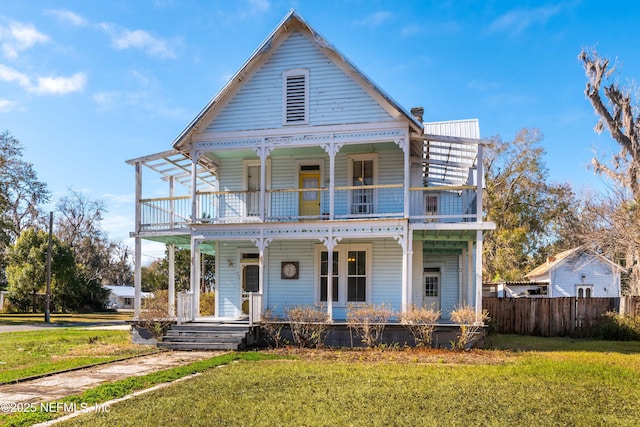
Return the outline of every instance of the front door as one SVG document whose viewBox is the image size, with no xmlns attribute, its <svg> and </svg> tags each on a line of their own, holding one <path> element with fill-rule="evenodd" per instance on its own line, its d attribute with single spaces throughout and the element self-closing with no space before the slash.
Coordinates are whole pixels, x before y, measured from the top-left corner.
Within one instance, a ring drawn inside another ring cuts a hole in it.
<svg viewBox="0 0 640 427">
<path fill-rule="evenodd" d="M 249 303 L 247 294 L 250 292 L 259 293 L 259 265 L 254 263 L 250 264 L 242 264 L 242 310 L 243 314 L 249 314 Z"/>
<path fill-rule="evenodd" d="M 423 297 L 422 304 L 423 308 L 435 310 L 440 310 L 440 294 L 441 276 L 439 268 L 425 268 L 423 275 L 423 287 L 422 291 Z"/>
<path fill-rule="evenodd" d="M 314 189 L 317 191 L 304 191 L 300 192 L 299 211 L 299 216 L 304 217 L 319 217 L 320 213 L 320 191 L 316 190 L 320 188 L 320 171 L 300 171 L 299 178 L 299 189 Z"/>
</svg>

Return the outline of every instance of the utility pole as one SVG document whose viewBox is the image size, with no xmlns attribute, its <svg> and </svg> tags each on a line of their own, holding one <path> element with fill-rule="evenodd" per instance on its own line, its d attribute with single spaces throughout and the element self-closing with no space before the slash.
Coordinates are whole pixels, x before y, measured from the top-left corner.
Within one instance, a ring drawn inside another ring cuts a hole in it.
<svg viewBox="0 0 640 427">
<path fill-rule="evenodd" d="M 50 314 L 51 285 L 51 276 L 52 236 L 53 212 L 50 212 L 49 221 L 48 239 L 47 262 L 46 294 L 45 301 L 45 323 L 51 323 Z"/>
</svg>

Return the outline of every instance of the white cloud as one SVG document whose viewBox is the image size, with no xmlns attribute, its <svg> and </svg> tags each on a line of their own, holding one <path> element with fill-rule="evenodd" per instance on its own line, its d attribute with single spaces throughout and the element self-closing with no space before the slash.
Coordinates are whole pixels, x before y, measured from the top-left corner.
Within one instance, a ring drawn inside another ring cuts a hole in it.
<svg viewBox="0 0 640 427">
<path fill-rule="evenodd" d="M 550 18 L 560 12 L 561 6 L 546 6 L 533 9 L 512 10 L 494 20 L 487 29 L 491 32 L 507 32 L 516 35 L 524 31 L 528 28 L 536 24 L 540 24 L 544 25 Z"/>
<path fill-rule="evenodd" d="M 0 112 L 8 112 L 17 109 L 18 104 L 13 101 L 8 100 L 4 99 L 0 99 Z"/>
<path fill-rule="evenodd" d="M 38 85 L 32 88 L 31 91 L 40 94 L 63 94 L 80 91 L 84 89 L 87 79 L 85 74 L 80 72 L 68 77 L 37 77 Z"/>
<path fill-rule="evenodd" d="M 143 30 L 130 30 L 125 28 L 121 28 L 109 23 L 102 23 L 99 27 L 111 35 L 111 40 L 112 46 L 118 50 L 131 49 L 137 49 L 142 51 L 151 56 L 163 58 L 175 58 L 176 56 L 172 46 L 167 42 L 153 36 L 149 33 Z"/>
<path fill-rule="evenodd" d="M 393 17 L 393 13 L 386 11 L 381 11 L 371 14 L 356 22 L 358 25 L 365 26 L 377 26 L 387 21 Z"/>
<path fill-rule="evenodd" d="M 65 23 L 70 24 L 77 27 L 82 27 L 90 25 L 83 17 L 76 13 L 72 11 L 66 10 L 47 10 L 46 13 L 54 16 Z"/>
<path fill-rule="evenodd" d="M 29 77 L 25 74 L 7 66 L 0 64 L 0 80 L 8 82 L 17 82 L 21 86 L 27 90 L 31 89 L 31 81 Z"/>
<path fill-rule="evenodd" d="M 25 74 L 10 67 L 0 64 L 0 80 L 8 82 L 16 82 L 28 92 L 44 95 L 47 94 L 62 94 L 79 91 L 83 89 L 86 83 L 86 77 L 84 73 L 77 73 L 70 77 L 37 77 L 37 85 L 34 85 L 31 78 Z"/>
<path fill-rule="evenodd" d="M 20 52 L 28 49 L 38 43 L 43 43 L 49 40 L 48 36 L 39 32 L 32 24 L 26 24 L 18 22 L 12 22 L 7 26 L 0 26 L 0 47 L 5 57 L 12 59 L 17 57 Z"/>
</svg>

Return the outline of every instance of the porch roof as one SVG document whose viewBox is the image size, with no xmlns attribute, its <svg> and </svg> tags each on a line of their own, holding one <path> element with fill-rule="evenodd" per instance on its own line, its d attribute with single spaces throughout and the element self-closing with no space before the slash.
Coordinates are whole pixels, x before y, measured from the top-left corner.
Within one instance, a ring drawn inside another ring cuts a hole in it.
<svg viewBox="0 0 640 427">
<path fill-rule="evenodd" d="M 166 181 L 172 179 L 188 188 L 191 188 L 192 161 L 189 155 L 177 150 L 173 149 L 133 159 L 127 160 L 126 163 L 131 165 L 140 164 L 162 175 L 162 179 Z M 198 191 L 213 191 L 217 190 L 217 166 L 209 157 L 201 156 L 198 161 L 197 175 L 196 178 Z"/>
</svg>

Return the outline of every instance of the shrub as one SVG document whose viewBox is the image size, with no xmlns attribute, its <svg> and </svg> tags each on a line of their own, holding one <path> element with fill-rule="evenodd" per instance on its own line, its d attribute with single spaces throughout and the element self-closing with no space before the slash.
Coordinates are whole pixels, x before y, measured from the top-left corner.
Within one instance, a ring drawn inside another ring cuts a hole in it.
<svg viewBox="0 0 640 427">
<path fill-rule="evenodd" d="M 329 326 L 327 312 L 322 307 L 306 305 L 307 306 L 297 306 L 286 308 L 284 311 L 290 326 L 294 342 L 299 348 L 308 347 L 317 347 L 322 343 Z"/>
<path fill-rule="evenodd" d="M 199 311 L 201 316 L 215 316 L 215 292 L 211 292 L 207 292 L 200 295 L 199 307 Z"/>
<path fill-rule="evenodd" d="M 170 325 L 174 323 L 174 319 L 168 315 L 168 292 L 165 290 L 158 290 L 160 291 L 155 291 L 153 297 L 143 299 L 139 318 L 134 323 L 135 326 L 145 328 L 150 330 L 154 337 L 159 338 L 166 332 Z"/>
<path fill-rule="evenodd" d="M 634 318 L 628 315 L 616 313 L 617 312 L 608 312 L 601 316 L 598 326 L 599 330 L 599 335 L 601 338 L 606 340 L 621 341 L 640 340 L 640 318 Z"/>
<path fill-rule="evenodd" d="M 481 313 L 477 313 L 473 307 L 464 304 L 459 306 L 451 312 L 451 320 L 460 326 L 460 333 L 456 340 L 451 343 L 453 348 L 462 350 L 470 348 L 477 335 L 483 330 L 484 323 L 489 320 L 488 312 L 484 309 Z"/>
<path fill-rule="evenodd" d="M 431 347 L 432 342 L 437 320 L 441 317 L 441 311 L 432 309 L 420 308 L 412 306 L 407 312 L 400 315 L 401 322 L 405 324 L 407 328 L 413 336 L 415 340 L 416 346 Z"/>
<path fill-rule="evenodd" d="M 367 347 L 372 348 L 378 346 L 381 341 L 385 326 L 388 320 L 393 314 L 392 310 L 385 304 L 378 305 L 360 304 L 349 304 L 347 311 L 347 322 L 350 329 L 355 331 L 360 337 L 362 341 Z"/>
<path fill-rule="evenodd" d="M 262 328 L 265 333 L 266 342 L 276 348 L 279 348 L 281 345 L 286 343 L 286 340 L 282 336 L 282 330 L 285 325 L 283 318 L 279 317 L 274 313 L 272 309 L 266 309 L 262 316 Z"/>
</svg>

